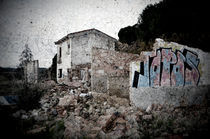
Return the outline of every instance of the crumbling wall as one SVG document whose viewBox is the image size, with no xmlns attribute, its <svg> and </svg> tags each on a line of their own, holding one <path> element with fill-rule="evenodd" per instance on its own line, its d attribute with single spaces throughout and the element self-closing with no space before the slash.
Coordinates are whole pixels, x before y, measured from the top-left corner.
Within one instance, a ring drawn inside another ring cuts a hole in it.
<svg viewBox="0 0 210 139">
<path fill-rule="evenodd" d="M 129 88 L 128 84 L 129 82 L 129 78 L 126 74 L 126 76 L 111 76 L 107 78 L 107 83 L 108 93 L 111 95 L 116 95 L 117 97 L 128 98 L 129 98 Z"/>
<path fill-rule="evenodd" d="M 39 64 L 38 60 L 36 60 L 34 61 L 28 62 L 24 68 L 24 72 L 25 80 L 27 83 L 37 83 L 38 81 L 38 72 Z"/>
<path fill-rule="evenodd" d="M 91 89 L 94 91 L 103 93 L 118 94 L 118 96 L 122 96 L 123 97 L 128 96 L 129 82 L 129 63 L 139 57 L 139 55 L 135 54 L 131 54 L 118 52 L 111 50 L 107 50 L 95 48 L 93 48 L 92 51 L 92 55 L 91 76 Z M 121 91 L 122 95 L 119 95 Z"/>
<path fill-rule="evenodd" d="M 180 101 L 181 97 L 188 103 L 192 99 L 200 96 L 199 92 L 203 91 L 202 99 L 198 100 L 203 100 L 206 92 L 208 94 L 208 86 L 205 90 L 201 86 L 210 84 L 210 75 L 208 71 L 210 67 L 209 68 L 210 58 L 210 54 L 206 53 L 199 49 L 192 48 L 182 45 L 175 43 L 171 43 L 165 42 L 161 39 L 157 39 L 152 52 L 141 52 L 141 60 L 131 62 L 131 67 L 130 81 L 131 91 L 130 96 L 131 100 L 135 105 L 146 108 L 148 104 L 157 103 L 168 103 L 176 106 L 181 105 Z M 187 89 L 189 85 L 193 90 L 194 95 L 186 96 Z M 166 97 L 170 93 L 172 97 Z"/>
<path fill-rule="evenodd" d="M 90 78 L 91 63 L 86 63 L 88 64 L 82 64 L 74 66 L 71 67 L 73 68 L 68 69 L 68 77 L 70 82 L 77 81 L 85 82 L 89 82 L 90 85 L 90 80 L 91 76 Z"/>
</svg>

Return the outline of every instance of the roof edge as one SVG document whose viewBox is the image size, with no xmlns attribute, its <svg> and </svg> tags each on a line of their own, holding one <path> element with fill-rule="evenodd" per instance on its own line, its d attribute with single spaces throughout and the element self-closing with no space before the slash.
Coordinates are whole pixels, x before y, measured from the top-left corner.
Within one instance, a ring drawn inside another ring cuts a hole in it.
<svg viewBox="0 0 210 139">
<path fill-rule="evenodd" d="M 118 40 L 113 37 L 97 29 L 93 28 L 91 29 L 89 29 L 75 32 L 71 33 L 68 34 L 59 40 L 55 42 L 54 41 L 55 45 L 57 45 L 65 41 L 71 37 L 69 36 L 76 34 L 84 32 L 95 31 L 101 33 L 110 38 L 117 41 Z"/>
</svg>

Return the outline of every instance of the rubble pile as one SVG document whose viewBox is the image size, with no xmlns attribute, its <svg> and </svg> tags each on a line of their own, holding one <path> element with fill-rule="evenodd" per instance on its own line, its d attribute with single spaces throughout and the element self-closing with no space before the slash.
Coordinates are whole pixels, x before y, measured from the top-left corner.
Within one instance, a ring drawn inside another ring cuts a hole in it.
<svg viewBox="0 0 210 139">
<path fill-rule="evenodd" d="M 153 105 L 144 110 L 131 106 L 128 99 L 123 98 L 119 98 L 116 96 L 110 96 L 105 93 L 88 92 L 87 88 L 81 86 L 77 87 L 73 87 L 64 85 L 56 85 L 41 98 L 40 103 L 41 108 L 28 111 L 19 110 L 13 113 L 13 117 L 22 119 L 23 120 L 27 120 L 31 119 L 35 120 L 35 124 L 25 133 L 30 134 L 38 134 L 41 132 L 48 132 L 59 138 L 62 137 L 68 138 L 75 137 L 81 138 L 85 137 L 94 138 L 126 138 L 133 137 L 131 138 L 154 137 L 189 137 L 199 130 L 199 133 L 208 133 L 208 120 L 210 109 L 204 106 L 187 108 L 174 108 L 169 106 Z"/>
</svg>

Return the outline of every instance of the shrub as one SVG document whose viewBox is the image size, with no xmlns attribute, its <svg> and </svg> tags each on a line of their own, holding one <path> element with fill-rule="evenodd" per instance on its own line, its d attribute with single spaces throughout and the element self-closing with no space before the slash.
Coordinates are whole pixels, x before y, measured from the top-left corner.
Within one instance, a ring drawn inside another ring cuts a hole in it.
<svg viewBox="0 0 210 139">
<path fill-rule="evenodd" d="M 43 93 L 45 90 L 41 88 L 39 84 L 34 85 L 24 84 L 22 89 L 18 90 L 20 91 L 19 94 L 19 101 L 18 106 L 22 109 L 28 110 L 32 109 L 37 108 L 41 105 L 40 104 L 39 102 L 41 97 L 42 97 Z"/>
</svg>

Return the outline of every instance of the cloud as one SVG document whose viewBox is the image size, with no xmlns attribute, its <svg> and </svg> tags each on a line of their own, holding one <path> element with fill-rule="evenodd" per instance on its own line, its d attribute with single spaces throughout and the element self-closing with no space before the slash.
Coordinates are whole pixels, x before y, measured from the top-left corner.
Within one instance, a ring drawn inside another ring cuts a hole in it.
<svg viewBox="0 0 210 139">
<path fill-rule="evenodd" d="M 41 67 L 49 67 L 51 63 L 51 60 L 54 56 L 56 52 L 56 47 L 54 44 L 54 42 L 71 32 L 73 32 L 91 28 L 95 28 L 100 30 L 116 38 L 118 38 L 117 34 L 120 29 L 121 28 L 126 26 L 135 24 L 140 13 L 143 9 L 148 3 L 153 3 L 157 1 L 147 0 L 85 0 L 38 0 L 34 1 L 22 0 L 7 0 L 5 1 L 1 1 L 0 8 L 0 49 L 5 51 L 0 51 L 0 56 L 2 57 L 0 61 L 0 66 L 9 67 L 13 67 L 18 64 L 18 57 L 23 49 L 25 44 L 28 43 L 33 53 L 35 58 L 38 59 Z"/>
</svg>

